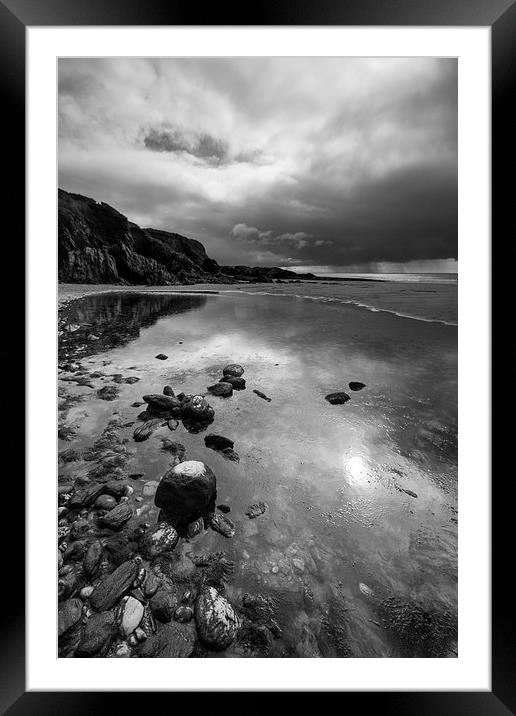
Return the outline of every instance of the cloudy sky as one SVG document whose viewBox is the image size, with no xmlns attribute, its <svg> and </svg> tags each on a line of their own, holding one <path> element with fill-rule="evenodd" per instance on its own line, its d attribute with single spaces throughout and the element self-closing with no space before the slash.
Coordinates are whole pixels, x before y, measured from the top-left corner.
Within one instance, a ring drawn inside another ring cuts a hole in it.
<svg viewBox="0 0 516 716">
<path fill-rule="evenodd" d="M 276 58 L 222 59 L 63 59 L 59 61 L 59 186 L 109 203 L 141 226 L 167 229 L 203 241 L 209 255 L 223 264 L 276 265 L 334 271 L 405 270 L 456 270 L 457 246 L 457 63 L 454 59 Z"/>
</svg>

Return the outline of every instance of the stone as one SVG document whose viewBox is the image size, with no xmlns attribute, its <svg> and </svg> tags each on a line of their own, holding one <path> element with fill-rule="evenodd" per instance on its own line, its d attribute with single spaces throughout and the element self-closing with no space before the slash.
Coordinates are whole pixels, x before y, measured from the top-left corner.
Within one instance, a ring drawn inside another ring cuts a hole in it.
<svg viewBox="0 0 516 716">
<path fill-rule="evenodd" d="M 175 622 L 169 624 L 165 624 L 154 634 L 145 641 L 141 649 L 140 656 L 143 658 L 188 658 L 193 652 L 195 640 L 195 630 L 190 626 L 183 625 Z"/>
<path fill-rule="evenodd" d="M 113 530 L 120 530 L 125 524 L 133 515 L 133 511 L 127 503 L 121 503 L 100 518 L 101 525 Z"/>
<path fill-rule="evenodd" d="M 174 391 L 171 386 L 168 385 L 163 388 L 163 394 L 170 397 L 175 397 L 175 395 Z"/>
<path fill-rule="evenodd" d="M 92 585 L 88 585 L 81 589 L 79 594 L 80 598 L 84 601 L 87 601 L 93 592 L 94 591 L 94 587 Z"/>
<path fill-rule="evenodd" d="M 149 405 L 151 409 L 161 412 L 168 412 L 181 407 L 181 402 L 177 398 L 161 394 L 152 394 L 150 395 L 144 395 L 143 400 Z"/>
<path fill-rule="evenodd" d="M 239 377 L 243 375 L 245 369 L 241 365 L 237 364 L 227 364 L 223 369 L 223 374 L 230 376 Z"/>
<path fill-rule="evenodd" d="M 198 596 L 195 605 L 195 620 L 199 637 L 205 645 L 216 651 L 221 651 L 227 648 L 234 640 L 241 624 L 240 620 L 232 606 L 214 587 L 204 587 Z"/>
<path fill-rule="evenodd" d="M 175 610 L 178 604 L 178 600 L 177 596 L 173 591 L 166 589 L 159 589 L 151 599 L 149 603 L 152 613 L 156 619 L 163 623 L 170 622 L 173 616 Z"/>
<path fill-rule="evenodd" d="M 189 396 L 185 396 L 182 402 L 182 414 L 184 419 L 205 423 L 213 422 L 214 416 L 214 410 L 203 396 L 197 395 L 191 395 Z"/>
<path fill-rule="evenodd" d="M 246 387 L 246 382 L 244 378 L 229 375 L 225 375 L 219 382 L 224 382 L 228 383 L 232 386 L 234 390 L 244 390 Z"/>
<path fill-rule="evenodd" d="M 143 617 L 144 611 L 144 605 L 138 600 L 131 596 L 128 596 L 123 599 L 117 614 L 117 620 L 121 634 L 126 637 L 132 634 L 139 625 Z"/>
<path fill-rule="evenodd" d="M 162 419 L 158 418 L 152 418 L 142 423 L 143 424 L 136 427 L 133 433 L 133 437 L 136 442 L 141 442 L 147 440 L 163 423 Z"/>
<path fill-rule="evenodd" d="M 115 637 L 116 633 L 116 619 L 113 611 L 107 611 L 105 612 L 92 614 L 87 621 L 83 631 L 81 639 L 78 646 L 77 653 L 77 657 L 94 657 L 102 651 L 107 651 Z"/>
<path fill-rule="evenodd" d="M 58 636 L 59 638 L 66 634 L 68 631 L 78 623 L 82 616 L 83 604 L 79 598 L 71 598 L 62 603 L 59 607 L 58 612 Z"/>
<path fill-rule="evenodd" d="M 208 391 L 214 396 L 226 398 L 232 396 L 233 392 L 233 387 L 230 383 L 224 382 L 220 382 L 207 387 Z"/>
<path fill-rule="evenodd" d="M 234 441 L 222 436 L 213 434 L 208 434 L 204 439 L 205 444 L 208 448 L 216 450 L 223 450 L 227 448 L 234 448 Z"/>
<path fill-rule="evenodd" d="M 134 408 L 140 407 L 145 404 L 144 402 L 140 401 L 136 401 L 131 404 L 131 407 L 136 407 Z"/>
<path fill-rule="evenodd" d="M 98 497 L 94 505 L 97 510 L 106 510 L 108 511 L 112 509 L 117 505 L 116 500 L 112 495 L 103 494 Z"/>
<path fill-rule="evenodd" d="M 110 480 L 104 484 L 104 492 L 112 496 L 118 500 L 122 498 L 126 493 L 127 485 L 124 481 L 114 480 Z"/>
<path fill-rule="evenodd" d="M 249 506 L 245 513 L 250 519 L 254 519 L 262 514 L 266 511 L 268 507 L 266 503 L 262 501 L 258 502 Z"/>
<path fill-rule="evenodd" d="M 167 360 L 168 358 L 168 356 L 162 353 L 160 353 L 154 357 L 157 359 L 162 360 Z"/>
<path fill-rule="evenodd" d="M 171 431 L 175 431 L 179 425 L 179 423 L 177 420 L 173 419 L 170 419 L 167 421 L 167 425 L 168 427 Z"/>
<path fill-rule="evenodd" d="M 228 518 L 223 515 L 218 514 L 214 514 L 209 517 L 209 526 L 215 531 L 227 538 L 232 538 L 235 533 L 235 526 L 233 522 Z"/>
<path fill-rule="evenodd" d="M 267 396 L 262 392 L 256 389 L 253 389 L 253 392 L 259 397 L 268 402 L 271 402 L 272 399 Z"/>
<path fill-rule="evenodd" d="M 216 494 L 216 477 L 209 467 L 200 461 L 185 461 L 171 468 L 161 479 L 155 495 L 155 505 L 164 511 L 174 526 L 186 528 L 189 523 L 213 511 L 215 506 Z"/>
<path fill-rule="evenodd" d="M 115 386 L 109 385 L 110 386 L 105 386 L 97 391 L 97 397 L 103 400 L 110 401 L 114 401 L 118 397 L 119 393 L 119 389 Z"/>
<path fill-rule="evenodd" d="M 130 559 L 122 564 L 112 573 L 104 577 L 100 583 L 96 586 L 94 591 L 90 598 L 90 603 L 93 609 L 99 612 L 105 611 L 111 609 L 118 601 L 131 587 L 139 571 L 139 565 Z"/>
<path fill-rule="evenodd" d="M 148 572 L 147 577 L 143 585 L 143 590 L 145 597 L 149 598 L 154 595 L 161 585 L 162 581 L 161 577 L 160 577 L 152 572 Z"/>
<path fill-rule="evenodd" d="M 102 542 L 98 540 L 96 540 L 89 546 L 83 561 L 83 569 L 86 575 L 90 578 L 94 577 L 100 565 L 104 549 Z"/>
<path fill-rule="evenodd" d="M 191 621 L 194 615 L 194 611 L 190 606 L 181 605 L 175 610 L 174 615 L 175 620 L 181 623 L 187 623 Z"/>
<path fill-rule="evenodd" d="M 80 490 L 75 491 L 68 503 L 68 507 L 71 509 L 78 509 L 84 507 L 88 507 L 93 504 L 104 491 L 104 485 L 99 483 L 94 483 Z"/>
<path fill-rule="evenodd" d="M 349 386 L 350 390 L 355 391 L 359 391 L 366 387 L 366 384 L 357 381 L 353 381 L 349 383 Z"/>
<path fill-rule="evenodd" d="M 145 558 L 151 560 L 163 553 L 172 551 L 177 545 L 179 538 L 177 531 L 170 525 L 165 522 L 161 522 L 146 531 L 140 540 L 139 547 L 142 554 Z"/>
<path fill-rule="evenodd" d="M 300 573 L 304 573 L 305 569 L 305 565 L 304 561 L 300 558 L 293 558 L 292 561 L 292 565 L 297 572 Z"/>
<path fill-rule="evenodd" d="M 340 405 L 345 403 L 350 400 L 350 396 L 344 392 L 335 392 L 329 394 L 324 397 L 326 401 L 333 405 Z"/>
<path fill-rule="evenodd" d="M 230 506 L 224 503 L 220 503 L 222 504 L 217 505 L 217 509 L 224 513 L 229 513 L 231 509 Z"/>
<path fill-rule="evenodd" d="M 161 450 L 171 453 L 177 460 L 177 464 L 183 461 L 186 451 L 185 446 L 181 443 L 172 441 L 168 438 L 164 437 L 161 440 Z"/>
<path fill-rule="evenodd" d="M 124 382 L 127 384 L 133 384 L 141 380 L 140 379 L 140 378 L 136 376 L 125 377 Z"/>
</svg>

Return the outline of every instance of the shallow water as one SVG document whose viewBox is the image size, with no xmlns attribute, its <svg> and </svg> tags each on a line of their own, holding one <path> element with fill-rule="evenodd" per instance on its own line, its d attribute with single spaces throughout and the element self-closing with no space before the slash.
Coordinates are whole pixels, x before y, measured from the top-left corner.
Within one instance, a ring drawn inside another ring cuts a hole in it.
<svg viewBox="0 0 516 716">
<path fill-rule="evenodd" d="M 224 550 L 236 563 L 225 592 L 236 605 L 245 592 L 272 595 L 279 605 L 277 620 L 284 634 L 276 640 L 272 656 L 327 657 L 456 656 L 457 570 L 457 327 L 403 318 L 388 312 L 372 312 L 344 302 L 271 295 L 247 289 L 213 295 L 109 294 L 84 298 L 68 305 L 60 342 L 60 359 L 78 359 L 88 371 L 139 377 L 137 384 L 121 384 L 119 399 L 109 403 L 96 397 L 96 389 L 113 384 L 111 375 L 91 379 L 92 388 L 61 381 L 60 425 L 71 440 L 60 440 L 59 449 L 89 447 L 118 410 L 133 452 L 126 471 L 145 475 L 130 482 L 139 498 L 146 482 L 159 480 L 169 465 L 170 455 L 160 450 L 162 436 L 185 444 L 187 458 L 205 461 L 217 475 L 218 502 L 229 503 L 237 534 L 230 541 L 210 530 L 176 549 L 198 553 Z M 189 434 L 181 424 L 174 433 L 164 426 L 143 444 L 132 442 L 133 421 L 142 409 L 130 407 L 146 393 L 160 393 L 167 383 L 177 392 L 201 393 L 221 376 L 221 368 L 230 361 L 243 364 L 248 388 L 227 399 L 208 396 L 216 417 L 205 433 Z M 205 447 L 203 437 L 212 432 L 233 439 L 241 461 L 233 462 Z M 155 521 L 158 515 L 152 497 L 143 497 L 136 520 Z M 88 471 L 89 465 L 79 461 L 60 467 L 61 481 Z M 268 504 L 268 512 L 252 521 L 244 514 L 249 504 L 262 500 Z M 330 405 L 323 396 L 344 389 L 352 398 L 344 405 Z M 361 381 L 368 386 L 358 393 L 348 390 L 348 381 Z M 221 655 L 242 656 L 236 646 Z M 253 388 L 271 397 L 271 403 L 259 398 Z M 168 354 L 168 361 L 155 360 L 157 353 Z"/>
</svg>

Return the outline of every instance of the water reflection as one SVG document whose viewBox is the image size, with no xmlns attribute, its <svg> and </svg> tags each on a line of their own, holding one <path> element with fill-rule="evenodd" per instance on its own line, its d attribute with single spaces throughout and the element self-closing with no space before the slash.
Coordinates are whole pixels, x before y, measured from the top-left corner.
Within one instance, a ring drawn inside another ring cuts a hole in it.
<svg viewBox="0 0 516 716">
<path fill-rule="evenodd" d="M 233 439 L 241 462 L 231 462 L 204 445 L 203 435 L 189 434 L 180 424 L 173 436 L 185 445 L 188 459 L 204 460 L 217 475 L 218 501 L 229 504 L 237 535 L 230 541 L 209 530 L 192 543 L 197 552 L 228 550 L 235 562 L 234 574 L 226 590 L 229 598 L 238 602 L 246 592 L 267 594 L 277 600 L 282 637 L 270 647 L 275 656 L 381 656 L 422 655 L 401 629 L 405 614 L 411 625 L 423 624 L 427 613 L 440 626 L 439 615 L 456 613 L 456 495 L 457 467 L 456 434 L 457 331 L 454 327 L 411 321 L 386 314 L 366 313 L 348 306 L 266 296 L 119 296 L 92 297 L 70 307 L 67 320 L 100 337 L 88 344 L 87 370 L 105 374 L 91 380 L 99 387 L 110 382 L 109 373 L 136 374 L 139 382 L 121 385 L 119 399 L 109 404 L 97 398 L 92 388 L 66 385 L 66 394 L 83 395 L 79 408 L 87 411 L 74 436 L 73 446 L 80 450 L 92 444 L 116 410 L 123 425 L 132 423 L 141 409 L 130 407 L 146 393 L 160 393 L 166 383 L 185 393 L 205 392 L 227 362 L 244 364 L 247 388 L 227 399 L 209 398 L 216 415 L 210 431 Z M 158 517 L 151 498 L 144 496 L 143 484 L 160 479 L 170 460 L 159 448 L 159 436 L 170 435 L 166 427 L 141 445 L 130 442 L 132 453 L 127 472 L 145 474 L 133 484 L 141 515 L 150 523 Z M 438 644 L 425 632 L 425 654 L 453 656 L 453 629 L 443 617 Z M 368 386 L 343 406 L 330 406 L 323 397 L 357 379 Z M 251 521 L 245 516 L 247 506 L 262 499 L 270 505 L 267 513 Z M 64 464 L 61 475 L 80 474 L 82 463 Z M 71 333 L 63 343 L 66 351 L 82 344 Z M 269 404 L 252 392 L 256 388 L 272 398 Z M 170 357 L 161 363 L 153 357 L 161 351 Z M 77 405 L 68 408 L 77 422 Z"/>
</svg>

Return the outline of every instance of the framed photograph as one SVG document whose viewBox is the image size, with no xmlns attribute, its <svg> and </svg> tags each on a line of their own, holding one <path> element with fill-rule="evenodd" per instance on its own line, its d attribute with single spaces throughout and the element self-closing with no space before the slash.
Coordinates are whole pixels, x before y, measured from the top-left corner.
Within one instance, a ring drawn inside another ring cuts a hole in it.
<svg viewBox="0 0 516 716">
<path fill-rule="evenodd" d="M 240 16 L 212 8 L 198 22 L 190 10 L 158 2 L 70 3 L 0 0 L 0 30 L 7 144 L 11 150 L 9 266 L 26 265 L 26 484 L 10 479 L 7 503 L 20 520 L 25 498 L 25 557 L 20 525 L 7 550 L 9 583 L 1 694 L 2 713 L 95 713 L 109 692 L 183 691 L 340 692 L 398 714 L 516 714 L 514 635 L 510 588 L 501 565 L 510 500 L 496 496 L 491 487 L 491 226 L 508 226 L 510 184 L 503 180 L 512 156 L 510 97 L 514 86 L 516 10 L 511 0 L 482 3 L 373 2 L 254 7 Z M 9 406 L 21 406 L 19 385 L 13 385 Z M 9 335 L 21 324 L 9 310 Z"/>
</svg>

